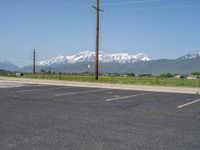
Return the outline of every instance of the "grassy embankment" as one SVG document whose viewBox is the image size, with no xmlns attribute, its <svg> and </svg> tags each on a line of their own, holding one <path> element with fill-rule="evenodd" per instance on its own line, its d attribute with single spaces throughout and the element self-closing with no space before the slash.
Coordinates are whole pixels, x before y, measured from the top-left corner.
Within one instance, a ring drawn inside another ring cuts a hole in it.
<svg viewBox="0 0 200 150">
<path fill-rule="evenodd" d="M 200 87 L 200 80 L 196 80 L 180 79 L 170 78 L 152 77 L 142 77 L 116 76 L 99 76 L 99 81 L 95 81 L 93 76 L 87 76 L 75 75 L 61 74 L 63 75 L 55 74 L 38 74 L 34 75 L 30 74 L 23 74 L 25 75 L 21 78 L 30 78 L 45 79 L 60 80 L 73 81 L 92 82 L 107 83 L 124 84 L 128 84 L 147 85 L 154 85 L 167 86 L 186 87 Z"/>
</svg>

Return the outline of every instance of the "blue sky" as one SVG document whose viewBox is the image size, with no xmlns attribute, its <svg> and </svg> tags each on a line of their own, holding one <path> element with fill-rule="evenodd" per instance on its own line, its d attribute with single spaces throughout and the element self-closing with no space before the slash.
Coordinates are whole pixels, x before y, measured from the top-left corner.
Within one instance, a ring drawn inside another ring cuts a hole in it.
<svg viewBox="0 0 200 150">
<path fill-rule="evenodd" d="M 32 52 L 33 48 L 37 50 L 37 61 L 61 54 L 67 55 L 76 53 L 85 50 L 93 51 L 95 48 L 95 10 L 90 6 L 95 5 L 95 0 L 0 0 L 0 58 L 5 58 L 18 65 L 22 66 L 31 63 Z M 106 53 L 125 52 L 131 53 L 144 52 L 154 59 L 163 58 L 176 58 L 194 50 L 200 49 L 200 0 L 100 0 L 101 8 L 106 11 L 101 13 L 100 34 L 100 49 Z"/>
</svg>

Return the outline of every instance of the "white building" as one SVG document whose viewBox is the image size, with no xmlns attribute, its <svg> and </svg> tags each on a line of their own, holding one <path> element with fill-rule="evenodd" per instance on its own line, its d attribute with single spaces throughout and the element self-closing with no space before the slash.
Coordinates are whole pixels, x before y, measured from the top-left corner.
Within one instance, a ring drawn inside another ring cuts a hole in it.
<svg viewBox="0 0 200 150">
<path fill-rule="evenodd" d="M 199 78 L 198 75 L 190 75 L 186 78 L 188 79 L 195 80 Z"/>
</svg>

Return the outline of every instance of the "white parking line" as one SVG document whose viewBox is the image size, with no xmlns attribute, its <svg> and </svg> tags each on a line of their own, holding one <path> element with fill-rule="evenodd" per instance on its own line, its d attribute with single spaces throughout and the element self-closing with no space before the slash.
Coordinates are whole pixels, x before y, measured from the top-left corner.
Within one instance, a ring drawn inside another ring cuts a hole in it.
<svg viewBox="0 0 200 150">
<path fill-rule="evenodd" d="M 197 100 L 187 103 L 184 104 L 177 107 L 178 108 L 182 108 L 195 103 L 200 101 L 200 99 L 197 99 Z"/>
<path fill-rule="evenodd" d="M 133 95 L 126 96 L 122 97 L 112 98 L 105 100 L 108 101 L 113 101 L 117 100 L 126 99 L 128 98 L 141 96 L 146 95 L 153 93 L 154 92 L 147 92 L 149 93 L 144 93 Z"/>
<path fill-rule="evenodd" d="M 97 92 L 102 91 L 107 91 L 105 90 L 94 90 L 90 91 L 85 91 L 77 92 L 69 93 L 55 94 L 56 97 L 61 96 L 73 95 L 80 94 L 84 94 Z"/>
<path fill-rule="evenodd" d="M 45 90 L 49 90 L 62 89 L 67 87 L 65 87 L 61 88 L 61 87 L 57 88 L 53 88 L 41 89 L 42 88 L 38 89 L 34 89 L 26 90 L 20 90 L 16 92 L 25 92 L 38 91 Z"/>
<path fill-rule="evenodd" d="M 22 87 L 25 85 L 23 84 L 18 84 L 5 82 L 0 82 L 0 88 L 9 88 Z"/>
</svg>

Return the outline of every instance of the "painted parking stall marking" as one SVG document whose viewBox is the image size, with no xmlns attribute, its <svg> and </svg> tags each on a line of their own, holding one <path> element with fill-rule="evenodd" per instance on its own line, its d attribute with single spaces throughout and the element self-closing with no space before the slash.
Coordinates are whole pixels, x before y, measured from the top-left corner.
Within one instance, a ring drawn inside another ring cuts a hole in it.
<svg viewBox="0 0 200 150">
<path fill-rule="evenodd" d="M 0 82 L 0 88 L 3 88 L 1 89 L 6 88 L 11 88 L 24 87 L 25 85 L 26 84 L 18 83 L 18 84 L 7 82 Z"/>
<path fill-rule="evenodd" d="M 64 96 L 73 95 L 82 94 L 93 93 L 98 92 L 105 91 L 107 90 L 92 90 L 90 91 L 83 91 L 70 93 L 67 93 L 55 94 L 55 97 Z"/>
<path fill-rule="evenodd" d="M 29 92 L 36 91 L 49 90 L 53 90 L 62 89 L 66 89 L 66 87 L 61 87 L 63 88 L 60 87 L 56 87 L 58 88 L 50 88 L 40 89 L 42 88 L 38 89 L 34 89 L 24 90 L 20 90 L 16 92 Z"/>
<path fill-rule="evenodd" d="M 122 97 L 119 97 L 111 98 L 104 101 L 108 101 L 106 102 L 118 100 L 126 99 L 130 98 L 135 97 L 146 95 L 154 93 L 155 92 L 149 92 L 145 93 L 138 94 L 132 95 L 130 95 Z"/>
<path fill-rule="evenodd" d="M 191 102 L 187 103 L 186 103 L 177 107 L 178 109 L 179 107 L 179 109 L 190 105 L 195 103 L 200 102 L 200 99 L 198 99 Z"/>
</svg>

